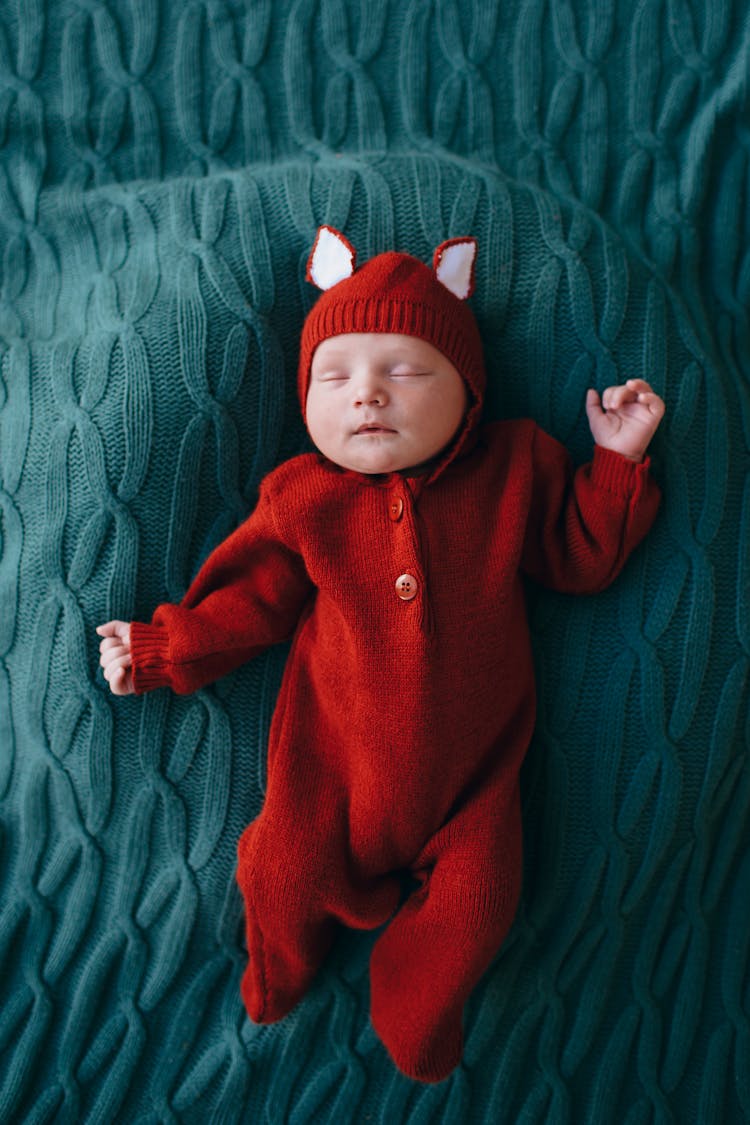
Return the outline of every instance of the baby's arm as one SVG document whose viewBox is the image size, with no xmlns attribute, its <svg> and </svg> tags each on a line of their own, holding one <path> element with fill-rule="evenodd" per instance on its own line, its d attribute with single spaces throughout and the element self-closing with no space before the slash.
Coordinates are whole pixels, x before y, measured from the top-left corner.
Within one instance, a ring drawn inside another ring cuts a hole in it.
<svg viewBox="0 0 750 1125">
<path fill-rule="evenodd" d="M 263 489 L 254 513 L 207 558 L 180 604 L 165 603 L 157 607 L 149 623 L 113 621 L 99 626 L 101 663 L 112 692 L 118 695 L 143 692 L 166 686 L 178 693 L 192 692 L 233 670 L 271 645 L 290 637 L 313 587 L 300 555 L 278 532 L 269 492 Z"/>
<path fill-rule="evenodd" d="M 130 638 L 130 624 L 119 620 L 113 620 L 98 627 L 96 633 L 103 638 L 100 644 L 100 664 L 103 670 L 104 677 L 114 695 L 126 695 L 134 692 Z"/>
<path fill-rule="evenodd" d="M 596 390 L 588 390 L 586 401 L 586 409 L 592 434 L 598 446 L 617 452 L 635 462 L 641 462 L 648 446 L 665 412 L 665 404 L 645 380 L 631 379 L 624 384 L 607 388 L 601 398 Z"/>
<path fill-rule="evenodd" d="M 637 461 L 634 443 L 615 448 L 605 440 L 596 442 L 592 461 L 576 470 L 564 446 L 535 426 L 531 455 L 532 487 L 521 562 L 521 569 L 537 582 L 562 592 L 582 594 L 601 591 L 616 577 L 629 555 L 649 530 L 659 506 L 660 492 L 650 473 L 648 460 Z"/>
</svg>

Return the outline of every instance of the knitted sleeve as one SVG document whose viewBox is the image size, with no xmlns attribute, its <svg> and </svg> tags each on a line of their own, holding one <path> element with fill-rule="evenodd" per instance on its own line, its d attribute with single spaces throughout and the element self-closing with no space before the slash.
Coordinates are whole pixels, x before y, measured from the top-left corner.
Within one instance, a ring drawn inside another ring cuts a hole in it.
<svg viewBox="0 0 750 1125">
<path fill-rule="evenodd" d="M 543 585 L 567 593 L 594 593 L 606 587 L 619 573 L 629 555 L 644 537 L 654 521 L 660 501 L 660 491 L 649 473 L 649 459 L 636 463 L 614 452 L 595 445 L 592 461 L 575 471 L 566 449 L 541 429 L 535 428 L 532 458 L 533 466 L 532 496 L 522 557 L 522 570 Z"/>
<path fill-rule="evenodd" d="M 163 604 L 157 608 L 150 623 L 131 623 L 131 646 L 135 692 L 139 693 L 167 685 L 180 694 L 191 692 L 242 664 L 272 644 L 289 638 L 313 589 L 301 556 L 278 536 L 270 494 L 263 488 L 256 508 L 249 518 L 208 557 L 179 605 Z"/>
</svg>

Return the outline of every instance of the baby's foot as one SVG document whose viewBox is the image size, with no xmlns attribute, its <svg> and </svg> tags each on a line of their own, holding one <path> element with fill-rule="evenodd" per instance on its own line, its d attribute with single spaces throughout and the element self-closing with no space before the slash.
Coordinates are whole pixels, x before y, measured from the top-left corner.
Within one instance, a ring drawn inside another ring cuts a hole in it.
<svg viewBox="0 0 750 1125">
<path fill-rule="evenodd" d="M 244 1004 L 250 1019 L 259 1024 L 269 1024 L 279 1021 L 289 1014 L 304 997 L 308 990 L 315 974 L 314 969 L 303 979 L 293 982 L 288 980 L 282 988 L 269 987 L 260 971 L 255 958 L 251 958 L 242 980 L 241 991 Z"/>
</svg>

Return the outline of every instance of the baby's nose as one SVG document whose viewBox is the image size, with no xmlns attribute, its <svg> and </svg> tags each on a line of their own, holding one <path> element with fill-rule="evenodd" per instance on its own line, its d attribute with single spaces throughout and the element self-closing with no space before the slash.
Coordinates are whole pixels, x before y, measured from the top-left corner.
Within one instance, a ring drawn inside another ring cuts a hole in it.
<svg viewBox="0 0 750 1125">
<path fill-rule="evenodd" d="M 357 405 L 369 405 L 371 404 L 380 405 L 384 404 L 386 397 L 385 387 L 379 381 L 372 379 L 362 379 L 355 387 L 355 401 Z"/>
</svg>

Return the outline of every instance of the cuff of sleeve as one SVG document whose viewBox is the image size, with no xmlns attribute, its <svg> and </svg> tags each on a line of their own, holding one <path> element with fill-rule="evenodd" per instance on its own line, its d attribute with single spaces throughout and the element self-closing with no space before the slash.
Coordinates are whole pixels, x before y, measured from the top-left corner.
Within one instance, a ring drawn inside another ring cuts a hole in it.
<svg viewBox="0 0 750 1125">
<path fill-rule="evenodd" d="M 133 682 L 135 692 L 139 694 L 169 684 L 165 669 L 169 662 L 169 636 L 166 628 L 132 621 L 130 635 Z"/>
<path fill-rule="evenodd" d="M 591 471 L 591 481 L 597 486 L 615 495 L 629 497 L 641 487 L 648 473 L 651 459 L 647 456 L 640 462 L 635 462 L 617 452 L 595 445 Z"/>
</svg>

